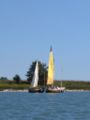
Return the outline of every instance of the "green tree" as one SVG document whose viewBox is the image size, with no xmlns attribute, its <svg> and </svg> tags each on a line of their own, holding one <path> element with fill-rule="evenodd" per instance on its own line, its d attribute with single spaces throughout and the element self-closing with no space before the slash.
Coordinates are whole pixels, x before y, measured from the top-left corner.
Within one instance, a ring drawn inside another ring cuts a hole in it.
<svg viewBox="0 0 90 120">
<path fill-rule="evenodd" d="M 38 60 L 39 68 L 39 85 L 45 85 L 47 76 L 47 68 L 46 64 L 39 61 Z M 26 74 L 28 82 L 31 83 L 34 73 L 35 69 L 36 61 L 33 61 L 28 71 L 27 70 L 27 74 Z"/>
<path fill-rule="evenodd" d="M 8 78 L 6 77 L 0 77 L 0 80 L 8 80 Z"/>
<path fill-rule="evenodd" d="M 13 79 L 15 82 L 15 83 L 19 84 L 21 80 L 20 76 L 17 74 L 13 77 Z"/>
</svg>

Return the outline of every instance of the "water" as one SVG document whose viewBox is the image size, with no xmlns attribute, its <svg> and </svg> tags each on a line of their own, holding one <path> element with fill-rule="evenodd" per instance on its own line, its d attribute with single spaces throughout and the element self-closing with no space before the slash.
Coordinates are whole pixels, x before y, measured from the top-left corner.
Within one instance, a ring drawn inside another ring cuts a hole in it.
<svg viewBox="0 0 90 120">
<path fill-rule="evenodd" d="M 90 120 L 90 92 L 68 92 L 56 94 L 42 93 L 36 93 L 18 92 L 9 92 L 3 93 L 5 92 L 0 92 L 0 120 Z"/>
</svg>

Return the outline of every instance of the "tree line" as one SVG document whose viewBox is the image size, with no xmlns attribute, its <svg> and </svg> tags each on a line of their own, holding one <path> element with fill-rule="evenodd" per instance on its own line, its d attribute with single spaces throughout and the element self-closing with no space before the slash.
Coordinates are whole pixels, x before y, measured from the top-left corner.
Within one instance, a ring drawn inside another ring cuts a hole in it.
<svg viewBox="0 0 90 120">
<path fill-rule="evenodd" d="M 48 68 L 46 64 L 40 61 L 38 61 L 39 69 L 39 85 L 42 85 L 46 83 L 47 77 L 47 68 Z M 33 61 L 26 73 L 26 78 L 27 76 L 26 82 L 30 84 L 32 80 L 34 74 L 35 66 L 37 61 Z M 22 80 L 19 74 L 17 74 L 13 77 L 13 81 L 18 84 L 21 83 Z M 10 80 L 6 77 L 0 77 L 0 80 Z"/>
</svg>

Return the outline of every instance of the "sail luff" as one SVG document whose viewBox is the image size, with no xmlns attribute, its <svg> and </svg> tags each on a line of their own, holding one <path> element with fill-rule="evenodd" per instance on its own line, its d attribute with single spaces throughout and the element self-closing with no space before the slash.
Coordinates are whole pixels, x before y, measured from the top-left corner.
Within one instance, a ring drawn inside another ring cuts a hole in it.
<svg viewBox="0 0 90 120">
<path fill-rule="evenodd" d="M 54 58 L 52 48 L 50 48 L 49 59 L 48 70 L 48 74 L 47 85 L 53 85 L 54 81 Z"/>
<path fill-rule="evenodd" d="M 31 83 L 31 87 L 37 87 L 38 85 L 39 75 L 38 77 L 39 73 L 39 69 L 38 62 L 36 62 L 36 65 L 34 75 Z"/>
</svg>

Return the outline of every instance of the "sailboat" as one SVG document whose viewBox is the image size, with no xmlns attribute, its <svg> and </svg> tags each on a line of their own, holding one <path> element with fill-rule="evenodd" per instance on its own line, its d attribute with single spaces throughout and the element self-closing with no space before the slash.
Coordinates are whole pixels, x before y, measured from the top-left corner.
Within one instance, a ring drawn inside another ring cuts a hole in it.
<svg viewBox="0 0 90 120">
<path fill-rule="evenodd" d="M 38 87 L 39 75 L 39 67 L 38 62 L 37 60 L 36 64 L 33 78 L 31 84 L 30 89 L 29 87 L 29 92 L 34 92 L 32 93 L 41 92 L 41 93 L 45 91 L 43 89 Z"/>
<path fill-rule="evenodd" d="M 50 48 L 49 59 L 48 71 L 48 75 L 47 78 L 48 76 L 47 81 L 47 85 L 46 92 L 57 93 L 62 92 L 66 89 L 63 87 L 58 87 L 54 86 L 54 57 L 52 49 L 52 47 Z"/>
</svg>

